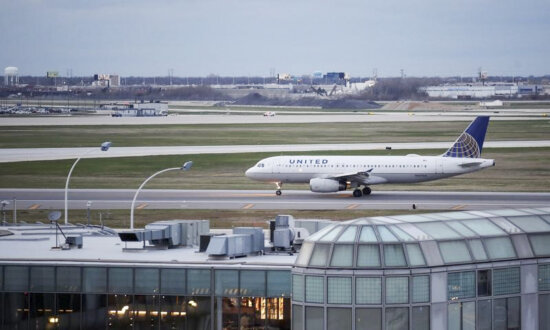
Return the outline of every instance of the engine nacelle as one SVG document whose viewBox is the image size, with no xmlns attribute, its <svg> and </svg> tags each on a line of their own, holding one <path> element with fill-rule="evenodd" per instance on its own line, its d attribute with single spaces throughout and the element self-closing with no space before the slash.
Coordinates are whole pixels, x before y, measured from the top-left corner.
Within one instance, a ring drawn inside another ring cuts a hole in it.
<svg viewBox="0 0 550 330">
<path fill-rule="evenodd" d="M 316 178 L 314 178 L 310 180 L 310 190 L 313 192 L 335 192 L 339 191 L 346 190 L 346 184 L 340 182 L 332 179 Z"/>
</svg>

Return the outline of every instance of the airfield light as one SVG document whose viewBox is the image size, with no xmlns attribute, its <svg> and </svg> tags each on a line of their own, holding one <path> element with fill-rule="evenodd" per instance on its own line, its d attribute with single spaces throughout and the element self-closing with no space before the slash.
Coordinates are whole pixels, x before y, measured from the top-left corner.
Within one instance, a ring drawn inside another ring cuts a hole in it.
<svg viewBox="0 0 550 330">
<path fill-rule="evenodd" d="M 192 161 L 186 161 L 181 167 L 169 168 L 159 171 L 155 173 L 146 179 L 140 186 L 137 190 L 134 196 L 131 206 L 130 228 L 130 229 L 134 230 L 134 208 L 137 197 L 140 191 L 145 185 L 147 182 L 156 176 L 162 173 L 175 170 L 179 170 L 186 171 L 190 169 L 192 167 L 193 163 Z"/>
</svg>

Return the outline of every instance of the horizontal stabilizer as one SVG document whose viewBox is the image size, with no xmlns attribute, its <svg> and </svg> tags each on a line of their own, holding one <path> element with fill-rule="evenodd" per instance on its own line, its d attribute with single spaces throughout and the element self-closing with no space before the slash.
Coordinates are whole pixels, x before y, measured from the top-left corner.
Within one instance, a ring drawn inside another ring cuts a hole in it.
<svg viewBox="0 0 550 330">
<path fill-rule="evenodd" d="M 478 166 L 482 164 L 482 162 L 465 162 L 467 163 L 463 163 L 458 166 L 465 167 L 471 167 Z"/>
</svg>

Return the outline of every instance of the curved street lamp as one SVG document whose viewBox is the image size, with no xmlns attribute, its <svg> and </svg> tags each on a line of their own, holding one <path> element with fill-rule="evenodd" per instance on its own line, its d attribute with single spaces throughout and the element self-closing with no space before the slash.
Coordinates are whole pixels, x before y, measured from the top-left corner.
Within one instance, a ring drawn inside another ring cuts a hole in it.
<svg viewBox="0 0 550 330">
<path fill-rule="evenodd" d="M 132 205 L 131 203 L 131 208 L 130 229 L 133 230 L 134 228 L 134 208 L 137 197 L 140 191 L 145 185 L 146 183 L 154 177 L 162 173 L 175 170 L 179 170 L 186 171 L 190 169 L 192 167 L 193 163 L 192 161 L 186 161 L 181 167 L 169 168 L 159 171 L 155 173 L 145 180 L 140 186 L 136 192 L 133 198 Z"/>
<path fill-rule="evenodd" d="M 92 148 L 84 153 L 76 159 L 76 160 L 73 164 L 68 174 L 65 187 L 65 196 L 64 200 L 65 212 L 64 211 L 65 217 L 65 224 L 68 224 L 68 191 L 69 181 L 74 168 L 81 158 L 90 153 L 97 150 L 97 148 Z M 108 151 L 111 146 L 112 143 L 109 141 L 107 141 L 102 143 L 100 147 L 101 151 Z"/>
</svg>

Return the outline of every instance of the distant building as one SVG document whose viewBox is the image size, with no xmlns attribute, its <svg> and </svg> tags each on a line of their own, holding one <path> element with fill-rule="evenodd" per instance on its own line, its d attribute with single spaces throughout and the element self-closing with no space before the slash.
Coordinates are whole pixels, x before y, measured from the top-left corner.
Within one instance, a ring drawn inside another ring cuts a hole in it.
<svg viewBox="0 0 550 330">
<path fill-rule="evenodd" d="M 94 81 L 92 82 L 92 86 L 107 87 L 116 87 L 120 86 L 120 77 L 119 75 L 109 74 L 95 74 L 94 77 Z"/>
<path fill-rule="evenodd" d="M 112 110 L 112 116 L 117 117 L 136 117 L 159 116 L 166 116 L 168 113 L 168 106 L 167 102 L 153 101 L 146 102 L 142 101 L 137 103 L 117 103 L 101 105 L 100 108 L 106 110 Z"/>
<path fill-rule="evenodd" d="M 507 98 L 520 97 L 528 95 L 533 95 L 543 93 L 543 87 L 538 85 L 520 85 L 512 83 L 500 83 L 491 85 L 471 84 L 451 85 L 433 86 L 429 86 L 419 89 L 429 95 L 429 97 L 436 98 L 449 98 L 453 99 L 474 98 L 481 98 L 502 97 Z"/>
</svg>

